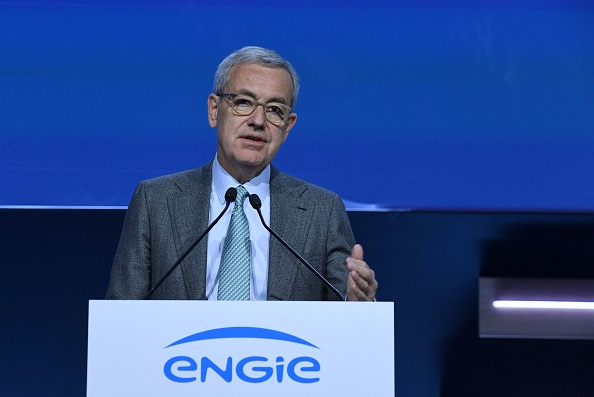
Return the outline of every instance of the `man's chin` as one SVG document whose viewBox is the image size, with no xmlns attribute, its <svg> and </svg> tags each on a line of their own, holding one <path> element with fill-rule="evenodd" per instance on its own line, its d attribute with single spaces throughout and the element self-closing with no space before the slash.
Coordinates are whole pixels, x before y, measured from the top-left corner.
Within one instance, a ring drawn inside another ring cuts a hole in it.
<svg viewBox="0 0 594 397">
<path fill-rule="evenodd" d="M 254 153 L 248 153 L 247 155 L 238 157 L 236 163 L 243 167 L 253 168 L 257 168 L 261 167 L 264 168 L 268 164 L 266 158 L 260 155 L 254 155 Z"/>
<path fill-rule="evenodd" d="M 268 163 L 263 160 L 244 159 L 239 161 L 235 164 L 245 172 L 248 172 L 256 176 L 262 172 L 266 167 L 270 163 Z"/>
</svg>

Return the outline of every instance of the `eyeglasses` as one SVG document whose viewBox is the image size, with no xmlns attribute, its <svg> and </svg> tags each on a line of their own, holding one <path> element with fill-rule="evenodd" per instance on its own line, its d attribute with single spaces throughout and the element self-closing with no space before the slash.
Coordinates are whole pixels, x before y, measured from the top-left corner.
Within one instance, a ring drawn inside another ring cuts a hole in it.
<svg viewBox="0 0 594 397">
<path fill-rule="evenodd" d="M 218 94 L 218 96 L 227 98 L 235 114 L 241 116 L 248 116 L 254 113 L 254 112 L 259 105 L 263 107 L 266 120 L 273 124 L 278 126 L 286 121 L 292 110 L 292 108 L 284 104 L 276 102 L 267 102 L 265 103 L 256 101 L 253 97 L 246 95 L 228 93 Z"/>
</svg>

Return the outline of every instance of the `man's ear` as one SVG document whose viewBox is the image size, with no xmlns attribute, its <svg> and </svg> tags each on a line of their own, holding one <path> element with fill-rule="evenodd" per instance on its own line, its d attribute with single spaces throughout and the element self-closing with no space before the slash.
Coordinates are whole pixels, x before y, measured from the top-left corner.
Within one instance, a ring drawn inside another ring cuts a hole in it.
<svg viewBox="0 0 594 397">
<path fill-rule="evenodd" d="M 288 118 L 286 122 L 283 140 L 283 144 L 286 140 L 290 131 L 296 122 L 297 118 L 297 114 L 293 113 L 288 117 Z"/>
<path fill-rule="evenodd" d="M 208 117 L 209 125 L 214 129 L 217 125 L 217 118 L 219 102 L 219 98 L 218 96 L 214 94 L 210 94 L 208 98 Z"/>
</svg>

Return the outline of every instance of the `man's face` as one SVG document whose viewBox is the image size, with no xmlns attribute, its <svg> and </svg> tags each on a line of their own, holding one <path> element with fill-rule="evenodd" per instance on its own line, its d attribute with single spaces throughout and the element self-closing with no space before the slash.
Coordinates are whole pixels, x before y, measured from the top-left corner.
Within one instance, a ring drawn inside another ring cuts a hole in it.
<svg viewBox="0 0 594 397">
<path fill-rule="evenodd" d="M 286 121 L 277 126 L 267 121 L 263 106 L 258 106 L 250 116 L 241 116 L 234 113 L 229 101 L 224 98 L 211 94 L 208 100 L 209 123 L 213 128 L 217 127 L 218 143 L 218 160 L 222 167 L 241 183 L 248 181 L 258 174 L 272 161 L 296 120 L 296 114 L 291 114 Z M 271 101 L 278 102 L 291 106 L 293 90 L 291 78 L 288 72 L 284 69 L 267 67 L 257 64 L 241 64 L 233 67 L 230 80 L 224 93 L 246 95 L 252 97 L 256 101 L 264 103 Z"/>
</svg>

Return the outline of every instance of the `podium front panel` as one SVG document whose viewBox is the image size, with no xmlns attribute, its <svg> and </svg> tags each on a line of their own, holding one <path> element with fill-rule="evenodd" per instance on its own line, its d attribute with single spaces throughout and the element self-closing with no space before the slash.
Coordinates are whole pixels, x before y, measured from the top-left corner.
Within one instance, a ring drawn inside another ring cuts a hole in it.
<svg viewBox="0 0 594 397">
<path fill-rule="evenodd" d="M 219 302 L 197 301 L 89 301 L 88 369 L 87 392 L 88 397 L 171 396 L 262 396 L 266 395 L 301 396 L 358 395 L 394 396 L 394 348 L 393 303 L 341 302 Z"/>
</svg>

